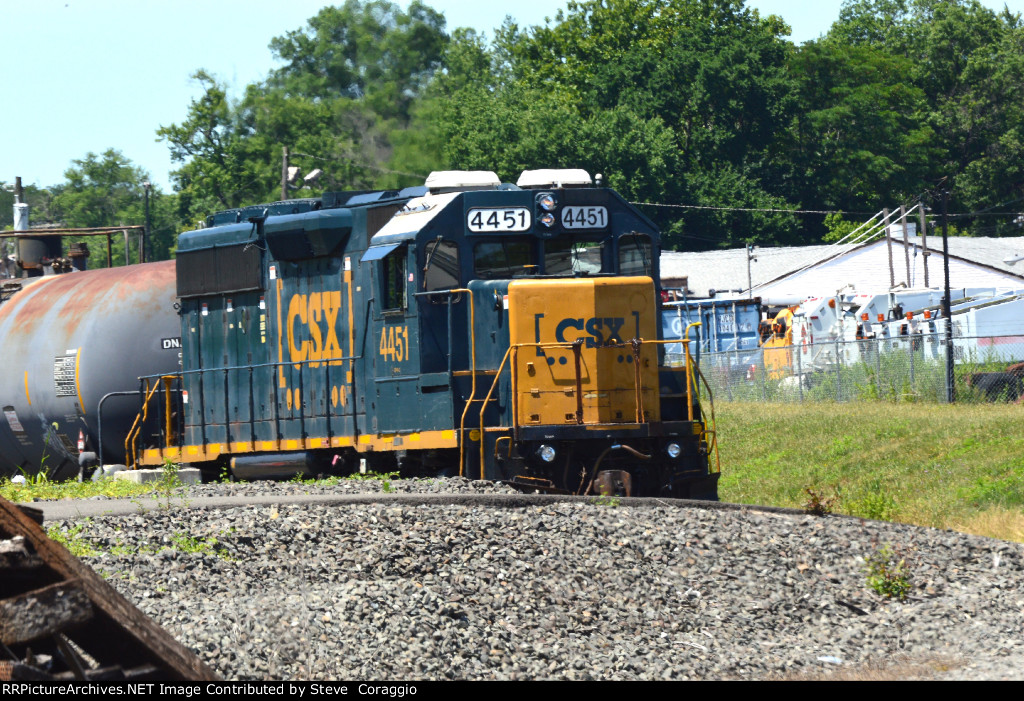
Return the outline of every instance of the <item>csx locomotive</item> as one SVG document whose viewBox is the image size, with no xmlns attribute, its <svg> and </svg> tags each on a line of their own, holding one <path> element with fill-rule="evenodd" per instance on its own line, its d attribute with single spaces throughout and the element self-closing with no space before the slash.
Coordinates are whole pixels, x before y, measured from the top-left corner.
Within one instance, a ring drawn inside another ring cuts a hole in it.
<svg viewBox="0 0 1024 701">
<path fill-rule="evenodd" d="M 659 235 L 654 224 L 620 197 L 579 170 L 525 171 L 516 185 L 502 184 L 492 172 L 433 172 L 424 186 L 397 191 L 325 193 L 323 197 L 253 206 L 213 214 L 202 228 L 179 236 L 175 282 L 181 337 L 162 340 L 181 355 L 178 369 L 142 378 L 142 408 L 125 442 L 129 466 L 158 466 L 167 459 L 246 478 L 287 473 L 398 469 L 407 474 L 454 473 L 550 491 L 716 498 L 718 474 L 715 433 L 699 397 L 700 371 L 689 356 L 682 365 L 666 367 L 659 323 Z"/>
</svg>

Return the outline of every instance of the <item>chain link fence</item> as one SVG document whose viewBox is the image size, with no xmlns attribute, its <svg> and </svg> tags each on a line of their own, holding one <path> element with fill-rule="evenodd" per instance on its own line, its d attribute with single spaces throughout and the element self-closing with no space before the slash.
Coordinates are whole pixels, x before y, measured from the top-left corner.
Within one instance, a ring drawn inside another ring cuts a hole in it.
<svg viewBox="0 0 1024 701">
<path fill-rule="evenodd" d="M 759 348 L 755 350 L 703 353 L 700 358 L 700 366 L 717 401 L 758 401 L 775 402 L 838 401 L 947 402 L 949 395 L 947 373 L 947 340 L 944 334 L 921 335 Z M 1002 337 L 953 337 L 953 399 L 957 402 L 1019 402 L 1024 394 L 1024 336 Z"/>
</svg>

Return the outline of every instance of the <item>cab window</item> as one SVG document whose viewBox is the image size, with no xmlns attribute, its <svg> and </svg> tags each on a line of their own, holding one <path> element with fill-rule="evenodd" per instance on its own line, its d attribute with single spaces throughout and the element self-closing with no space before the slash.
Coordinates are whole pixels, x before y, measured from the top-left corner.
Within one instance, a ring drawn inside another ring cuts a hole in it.
<svg viewBox="0 0 1024 701">
<path fill-rule="evenodd" d="M 571 237 L 564 236 L 545 241 L 545 265 L 544 272 L 548 275 L 567 275 L 594 274 L 603 272 L 603 243 L 575 239 Z"/>
<path fill-rule="evenodd" d="M 650 236 L 634 232 L 619 236 L 619 275 L 653 275 L 652 246 Z"/>
<path fill-rule="evenodd" d="M 381 310 L 386 311 L 402 311 L 406 306 L 406 258 L 407 250 L 406 246 L 401 246 L 381 260 L 381 293 L 382 303 Z"/>
<path fill-rule="evenodd" d="M 536 269 L 533 259 L 531 242 L 526 240 L 508 240 L 502 239 L 497 241 L 489 241 L 478 243 L 474 249 L 474 272 L 476 277 L 480 279 L 500 279 L 523 276 Z"/>
<path fill-rule="evenodd" d="M 424 245 L 423 287 L 425 291 L 431 291 L 455 288 L 459 286 L 459 260 L 458 247 L 455 242 L 439 238 Z"/>
</svg>

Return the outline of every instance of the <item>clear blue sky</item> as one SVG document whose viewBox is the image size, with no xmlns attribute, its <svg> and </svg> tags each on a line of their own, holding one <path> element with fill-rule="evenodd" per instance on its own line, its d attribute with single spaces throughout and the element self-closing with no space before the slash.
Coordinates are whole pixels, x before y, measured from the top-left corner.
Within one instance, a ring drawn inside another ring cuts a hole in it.
<svg viewBox="0 0 1024 701">
<path fill-rule="evenodd" d="M 61 182 L 72 160 L 113 147 L 150 173 L 154 184 L 170 192 L 169 171 L 173 169 L 166 143 L 156 141 L 156 128 L 183 120 L 190 101 L 201 92 L 188 76 L 201 66 L 229 84 L 237 97 L 246 84 L 262 79 L 275 64 L 267 47 L 271 38 L 300 27 L 326 3 L 319 0 L 0 0 L 0 26 L 3 30 L 0 78 L 0 181 L 11 183 L 17 175 L 26 183 L 44 187 Z M 509 13 L 522 25 L 540 24 L 566 6 L 565 0 L 517 0 L 513 3 L 490 0 L 427 0 L 428 4 L 445 13 L 449 30 L 465 25 L 490 35 Z M 842 0 L 747 0 L 764 14 L 780 14 L 793 29 L 791 39 L 798 43 L 821 36 L 837 17 Z M 1024 0 L 1005 0 L 1012 11 L 1024 11 Z M 1003 0 L 982 0 L 990 7 L 1002 8 Z"/>
</svg>

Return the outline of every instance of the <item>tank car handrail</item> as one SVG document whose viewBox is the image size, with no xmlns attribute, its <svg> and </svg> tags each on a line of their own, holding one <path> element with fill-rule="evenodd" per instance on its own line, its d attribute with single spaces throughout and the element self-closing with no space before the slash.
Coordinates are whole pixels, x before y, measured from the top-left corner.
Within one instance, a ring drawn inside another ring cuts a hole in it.
<svg viewBox="0 0 1024 701">
<path fill-rule="evenodd" d="M 101 465 L 103 464 L 103 441 L 102 418 L 102 408 L 107 399 L 114 396 L 138 396 L 138 390 L 129 390 L 125 391 L 118 391 L 107 393 L 101 398 L 97 404 L 97 441 L 98 445 L 97 450 L 98 458 Z"/>
</svg>

